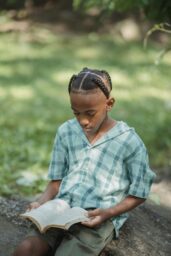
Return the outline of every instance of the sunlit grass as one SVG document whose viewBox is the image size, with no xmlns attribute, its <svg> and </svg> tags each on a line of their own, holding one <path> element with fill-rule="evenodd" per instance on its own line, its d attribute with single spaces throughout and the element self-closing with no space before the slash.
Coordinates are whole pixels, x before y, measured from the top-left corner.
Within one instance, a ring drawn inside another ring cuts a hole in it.
<svg viewBox="0 0 171 256">
<path fill-rule="evenodd" d="M 58 126 L 66 120 L 73 117 L 70 107 L 67 89 L 68 82 L 72 74 L 79 72 L 84 67 L 88 67 L 108 70 L 111 75 L 113 83 L 112 95 L 117 99 L 111 114 L 116 120 L 125 120 L 130 126 L 134 126 L 136 130 L 141 136 L 147 146 L 149 152 L 151 165 L 155 167 L 170 166 L 171 144 L 171 106 L 170 65 L 171 54 L 166 55 L 159 65 L 154 64 L 160 48 L 149 45 L 146 50 L 141 43 L 119 43 L 111 36 L 102 36 L 95 34 L 76 36 L 64 36 L 51 34 L 48 30 L 35 28 L 32 32 L 24 34 L 13 33 L 0 35 L 0 106 L 1 110 L 0 121 L 1 130 L 0 143 L 0 179 L 1 185 L 0 192 L 5 195 L 17 193 L 31 194 L 41 192 L 46 182 L 45 176 L 48 168 L 55 133 Z M 24 187 L 24 177 L 30 179 L 30 185 Z"/>
</svg>

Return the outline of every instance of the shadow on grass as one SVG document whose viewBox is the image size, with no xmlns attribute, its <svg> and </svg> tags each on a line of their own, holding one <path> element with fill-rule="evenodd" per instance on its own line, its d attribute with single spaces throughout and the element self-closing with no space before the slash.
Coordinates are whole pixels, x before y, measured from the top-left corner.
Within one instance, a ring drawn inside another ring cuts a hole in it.
<svg viewBox="0 0 171 256">
<path fill-rule="evenodd" d="M 59 39 L 52 43 L 47 43 L 44 45 L 35 43 L 29 44 L 28 52 L 20 53 L 20 45 L 17 49 L 18 53 L 8 57 L 1 55 L 0 66 L 6 72 L 0 72 L 1 87 L 14 86 L 25 86 L 27 85 L 33 87 L 35 86 L 37 80 L 43 81 L 46 84 L 59 86 L 60 82 L 56 79 L 54 79 L 54 75 L 62 73 L 65 81 L 69 80 L 69 76 L 68 73 L 77 72 L 85 66 L 88 66 L 96 68 L 106 69 L 113 74 L 113 78 L 119 71 L 121 76 L 127 76 L 128 80 L 132 80 L 131 88 L 137 87 L 142 81 L 144 87 L 152 87 L 148 80 L 143 82 L 142 77 L 143 74 L 151 71 L 151 76 L 158 75 L 156 76 L 168 77 L 170 73 L 170 66 L 167 62 L 157 67 L 152 62 L 154 61 L 153 56 L 153 50 L 145 51 L 140 44 L 117 44 L 112 41 L 114 40 L 104 39 L 102 40 L 99 38 L 93 40 L 85 38 L 85 39 L 72 38 L 68 39 Z M 122 82 L 118 81 L 113 85 L 117 87 L 119 82 L 119 88 L 122 88 Z M 151 82 L 156 84 L 156 86 L 162 86 L 154 82 Z M 124 89 L 128 90 L 124 83 Z"/>
</svg>

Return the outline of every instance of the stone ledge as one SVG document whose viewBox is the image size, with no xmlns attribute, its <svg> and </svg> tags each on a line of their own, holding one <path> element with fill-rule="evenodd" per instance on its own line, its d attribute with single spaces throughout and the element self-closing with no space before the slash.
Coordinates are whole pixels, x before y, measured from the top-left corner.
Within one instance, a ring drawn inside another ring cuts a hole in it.
<svg viewBox="0 0 171 256">
<path fill-rule="evenodd" d="M 102 252 L 99 256 L 166 256 L 170 256 L 171 248 L 171 222 L 167 219 L 160 215 L 160 212 L 155 210 L 154 206 L 147 203 L 135 209 L 130 215 L 129 219 L 120 232 L 120 236 L 118 240 L 113 240 Z M 0 240 L 0 255 L 6 256 L 10 256 L 15 247 L 23 238 L 27 232 L 28 228 L 27 222 L 22 221 L 18 216 L 19 213 L 23 211 L 28 203 L 25 199 L 13 198 L 10 199 L 0 198 L 0 225 L 1 229 Z"/>
</svg>

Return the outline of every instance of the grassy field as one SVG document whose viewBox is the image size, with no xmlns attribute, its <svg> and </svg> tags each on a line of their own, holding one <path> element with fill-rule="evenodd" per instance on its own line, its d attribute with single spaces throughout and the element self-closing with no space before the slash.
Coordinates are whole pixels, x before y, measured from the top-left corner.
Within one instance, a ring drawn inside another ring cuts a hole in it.
<svg viewBox="0 0 171 256">
<path fill-rule="evenodd" d="M 62 122 L 72 117 L 67 90 L 68 81 L 71 75 L 86 66 L 93 68 L 106 69 L 111 74 L 113 83 L 113 95 L 116 99 L 116 104 L 111 113 L 114 119 L 127 121 L 130 126 L 134 126 L 146 144 L 150 157 L 151 166 L 155 168 L 170 166 L 171 144 L 171 75 L 170 71 L 171 59 L 171 54 L 167 54 L 159 65 L 154 64 L 160 49 L 160 46 L 148 45 L 148 49 L 143 49 L 142 43 L 128 43 L 116 40 L 111 36 L 102 36 L 94 34 L 75 36 L 52 35 L 49 31 L 40 29 L 30 33 L 13 33 L 0 35 L 0 128 L 1 135 L 0 140 L 0 194 L 7 196 L 13 194 L 31 195 L 42 191 L 46 182 L 46 176 L 56 129 Z"/>
</svg>

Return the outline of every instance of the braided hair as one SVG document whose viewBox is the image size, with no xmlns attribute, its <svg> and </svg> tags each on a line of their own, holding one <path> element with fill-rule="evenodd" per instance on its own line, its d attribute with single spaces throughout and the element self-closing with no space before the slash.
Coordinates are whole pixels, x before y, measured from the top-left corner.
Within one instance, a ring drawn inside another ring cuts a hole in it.
<svg viewBox="0 0 171 256">
<path fill-rule="evenodd" d="M 103 92 L 107 99 L 110 95 L 110 91 L 112 90 L 112 83 L 111 78 L 107 71 L 103 70 L 98 70 L 86 68 L 82 68 L 84 69 L 77 75 L 73 75 L 69 81 L 68 90 L 69 93 L 73 92 L 86 91 L 98 88 Z"/>
</svg>

